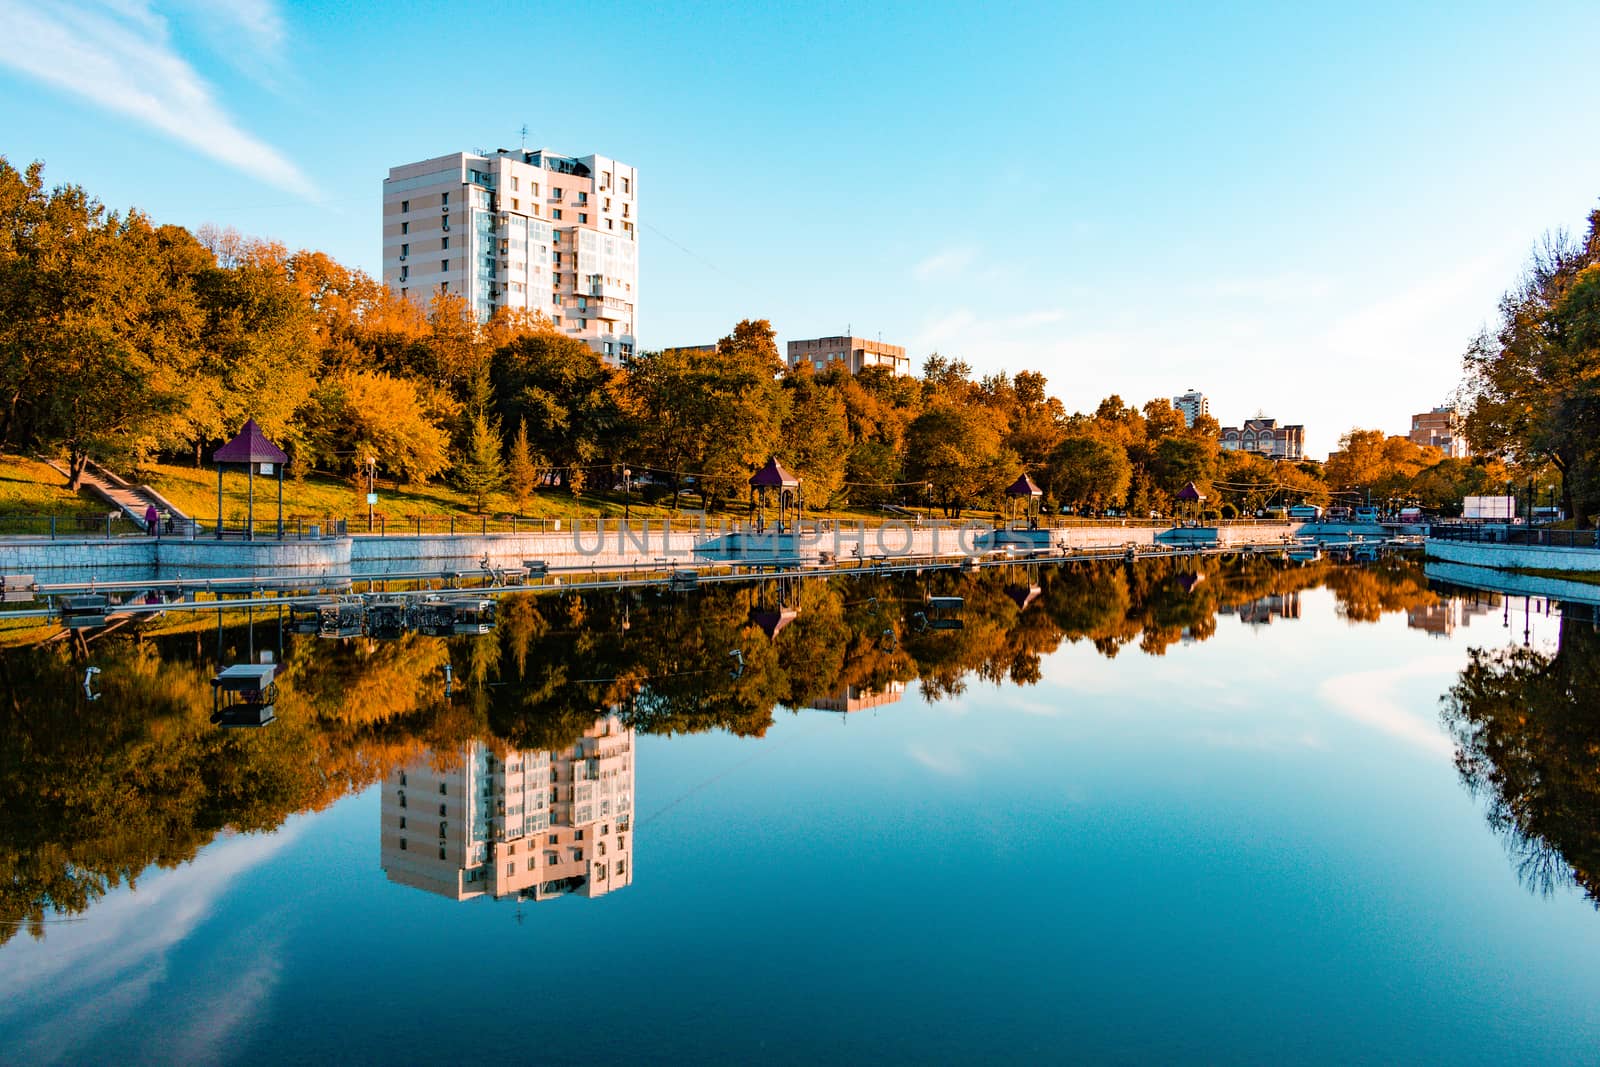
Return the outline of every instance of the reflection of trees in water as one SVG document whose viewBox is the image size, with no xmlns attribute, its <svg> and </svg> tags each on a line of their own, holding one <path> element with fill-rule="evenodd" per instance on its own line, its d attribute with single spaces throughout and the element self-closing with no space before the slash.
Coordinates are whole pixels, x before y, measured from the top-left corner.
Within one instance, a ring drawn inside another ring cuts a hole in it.
<svg viewBox="0 0 1600 1067">
<path fill-rule="evenodd" d="M 1247 557 L 1226 562 L 1170 560 L 988 569 L 976 574 L 939 569 L 917 577 L 877 575 L 799 582 L 783 607 L 796 610 L 780 630 L 770 626 L 774 584 L 711 584 L 687 596 L 653 589 L 601 594 L 511 595 L 501 600 L 497 630 L 482 637 L 327 640 L 290 636 L 282 646 L 276 723 L 261 731 L 219 731 L 210 725 L 210 679 L 218 667 L 279 643 L 271 625 L 224 627 L 191 618 L 105 639 L 93 647 L 103 699 L 89 704 L 80 686 L 83 667 L 64 646 L 0 653 L 0 683 L 6 694 L 0 730 L 0 939 L 54 911 L 74 912 L 151 866 L 185 863 L 219 831 L 272 830 L 293 812 L 319 808 L 432 751 L 447 752 L 476 737 L 503 748 L 558 750 L 573 744 L 600 711 L 615 711 L 629 727 L 661 734 L 724 730 L 746 737 L 765 733 L 778 707 L 800 708 L 845 691 L 878 691 L 917 679 L 927 701 L 961 693 L 968 677 L 1025 685 L 1039 681 L 1041 659 L 1065 642 L 1088 642 L 1107 657 L 1133 643 L 1149 654 L 1214 634 L 1218 609 L 1326 583 L 1339 595 L 1386 608 L 1428 594 L 1418 565 L 1385 566 L 1359 581 L 1327 562 L 1299 568 Z M 962 629 L 923 630 L 916 621 L 929 596 L 964 597 Z M 444 664 L 456 671 L 453 696 L 444 697 Z"/>
<path fill-rule="evenodd" d="M 1558 650 L 1553 655 L 1524 647 L 1472 651 L 1470 662 L 1444 700 L 1443 718 L 1455 741 L 1457 769 L 1470 791 L 1486 800 L 1490 825 L 1504 837 L 1520 880 L 1532 890 L 1550 894 L 1559 885 L 1575 884 L 1600 908 L 1600 634 L 1591 623 L 1568 619 L 1562 621 Z"/>
</svg>

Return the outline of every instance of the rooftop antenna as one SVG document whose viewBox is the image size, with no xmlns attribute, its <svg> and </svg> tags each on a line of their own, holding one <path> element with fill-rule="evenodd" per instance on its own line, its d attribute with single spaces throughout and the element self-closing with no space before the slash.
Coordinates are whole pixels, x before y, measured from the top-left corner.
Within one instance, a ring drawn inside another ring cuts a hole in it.
<svg viewBox="0 0 1600 1067">
<path fill-rule="evenodd" d="M 528 127 L 526 123 L 523 123 L 520 129 L 521 143 L 521 147 L 525 152 L 526 146 L 526 139 L 528 132 Z"/>
</svg>

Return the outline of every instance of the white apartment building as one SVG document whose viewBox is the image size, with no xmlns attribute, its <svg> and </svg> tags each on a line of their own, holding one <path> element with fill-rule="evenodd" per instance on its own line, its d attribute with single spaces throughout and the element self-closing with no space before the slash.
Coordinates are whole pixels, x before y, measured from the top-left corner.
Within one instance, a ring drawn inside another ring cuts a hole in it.
<svg viewBox="0 0 1600 1067">
<path fill-rule="evenodd" d="M 512 750 L 499 755 L 477 740 L 445 759 L 427 758 L 385 777 L 381 802 L 381 864 L 389 880 L 459 900 L 485 896 L 542 900 L 571 893 L 595 898 L 632 883 L 633 733 L 613 717 L 598 719 L 577 744 L 561 752 Z"/>
<path fill-rule="evenodd" d="M 1205 395 L 1193 389 L 1172 399 L 1172 406 L 1183 414 L 1187 426 L 1192 428 L 1199 417 L 1209 415 L 1209 403 Z"/>
<path fill-rule="evenodd" d="M 391 168 L 383 186 L 383 280 L 391 289 L 426 306 L 437 291 L 461 294 L 481 322 L 501 307 L 547 315 L 560 331 L 585 341 L 612 364 L 633 353 L 636 341 L 638 207 L 636 169 L 603 156 L 566 157 L 544 150 L 498 150 L 492 153 L 457 153 Z"/>
</svg>

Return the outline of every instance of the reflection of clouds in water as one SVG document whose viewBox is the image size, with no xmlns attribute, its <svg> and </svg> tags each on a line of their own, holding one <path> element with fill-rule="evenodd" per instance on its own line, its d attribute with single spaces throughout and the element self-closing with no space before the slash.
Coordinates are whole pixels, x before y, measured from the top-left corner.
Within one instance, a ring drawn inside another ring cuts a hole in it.
<svg viewBox="0 0 1600 1067">
<path fill-rule="evenodd" d="M 1284 751 L 1294 749 L 1327 749 L 1326 740 L 1314 732 L 1308 730 L 1299 732 L 1279 731 L 1264 728 L 1253 731 L 1236 731 L 1209 729 L 1197 729 L 1189 735 L 1199 744 L 1214 748 L 1254 751 Z"/>
<path fill-rule="evenodd" d="M 937 774 L 948 777 L 967 777 L 970 772 L 963 760 L 955 753 L 937 753 L 930 751 L 922 745 L 913 743 L 907 747 L 907 753 L 914 762 Z"/>
<path fill-rule="evenodd" d="M 212 986 L 209 995 L 189 1003 L 184 1013 L 190 1021 L 186 1030 L 166 1037 L 164 1044 L 171 1052 L 173 1062 L 217 1062 L 227 1059 L 225 1047 L 267 1001 L 279 979 L 281 970 L 280 958 L 287 940 L 281 931 L 274 937 L 267 932 L 268 923 L 263 922 L 231 939 L 233 950 L 218 952 L 218 957 L 227 961 L 228 975 L 227 980 Z"/>
<path fill-rule="evenodd" d="M 294 840 L 303 821 L 292 820 L 275 834 L 232 837 L 218 842 L 180 869 L 149 871 L 135 889 L 115 889 L 78 921 L 48 926 L 44 940 L 34 941 L 21 934 L 0 952 L 5 967 L 0 972 L 0 1018 L 34 1031 L 19 1044 L 28 1059 L 69 1058 L 74 1050 L 91 1045 L 100 1034 L 150 1007 L 153 990 L 167 980 L 170 952 L 188 939 L 240 876 L 269 859 Z M 259 1004 L 264 984 L 239 990 L 253 998 L 246 1003 Z M 41 1004 L 68 1006 L 53 1014 Z"/>
<path fill-rule="evenodd" d="M 1420 714 L 1405 708 L 1397 692 L 1401 684 L 1410 679 L 1435 676 L 1452 678 L 1461 665 L 1458 656 L 1437 656 L 1419 659 L 1400 667 L 1344 674 L 1325 679 L 1318 687 L 1318 695 L 1325 704 L 1346 717 L 1434 754 L 1453 760 L 1455 747 L 1435 721 L 1431 704 Z"/>
</svg>

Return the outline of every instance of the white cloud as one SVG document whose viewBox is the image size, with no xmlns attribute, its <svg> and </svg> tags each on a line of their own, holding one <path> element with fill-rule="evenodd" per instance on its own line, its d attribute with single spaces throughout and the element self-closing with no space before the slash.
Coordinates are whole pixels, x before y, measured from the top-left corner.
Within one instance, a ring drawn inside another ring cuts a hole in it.
<svg viewBox="0 0 1600 1067">
<path fill-rule="evenodd" d="M 215 98 L 214 90 L 175 48 L 165 20 L 148 5 L 129 0 L 39 5 L 17 0 L 0 0 L 0 62 L 21 74 L 149 126 L 211 158 L 272 185 L 311 199 L 315 197 L 313 186 L 294 163 L 237 124 Z M 281 47 L 285 30 L 272 5 L 256 0 L 232 4 L 227 10 L 253 43 Z"/>
<path fill-rule="evenodd" d="M 1449 760 L 1455 755 L 1453 745 L 1432 716 L 1432 704 L 1424 705 L 1430 714 L 1418 714 L 1408 709 L 1397 693 L 1400 684 L 1412 678 L 1437 676 L 1442 673 L 1453 673 L 1459 666 L 1458 658 L 1435 656 L 1415 660 L 1401 667 L 1352 673 L 1328 678 L 1319 685 L 1318 694 L 1324 703 L 1348 718 Z"/>
<path fill-rule="evenodd" d="M 77 920 L 48 926 L 44 940 L 15 939 L 4 948 L 6 966 L 0 968 L 0 1020 L 14 1010 L 32 1017 L 29 1057 L 38 1059 L 51 1049 L 69 1059 L 72 1047 L 92 1044 L 96 1035 L 148 1008 L 158 988 L 168 978 L 170 957 L 214 912 L 219 902 L 241 877 L 293 842 L 306 823 L 293 819 L 274 834 L 230 837 L 212 844 L 182 869 L 147 871 L 136 889 L 116 889 Z M 34 1000 L 40 991 L 48 991 L 48 1005 L 70 1005 L 55 1015 Z M 264 970 L 251 975 L 256 987 L 264 985 Z"/>
<path fill-rule="evenodd" d="M 918 262 L 912 269 L 913 276 L 920 281 L 929 281 L 940 277 L 954 275 L 971 264 L 976 259 L 977 250 L 969 246 L 957 246 L 940 250 Z"/>
</svg>

